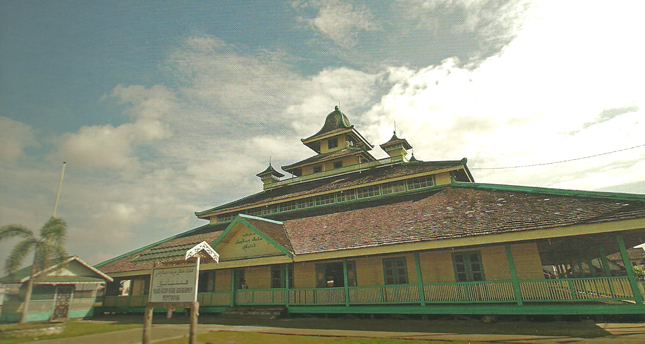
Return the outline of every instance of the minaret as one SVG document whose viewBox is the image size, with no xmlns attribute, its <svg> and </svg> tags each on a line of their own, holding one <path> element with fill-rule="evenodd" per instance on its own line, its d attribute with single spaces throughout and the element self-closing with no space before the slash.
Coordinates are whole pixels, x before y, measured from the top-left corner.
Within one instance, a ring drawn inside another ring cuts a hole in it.
<svg viewBox="0 0 645 344">
<path fill-rule="evenodd" d="M 270 187 L 270 185 L 280 181 L 280 178 L 284 176 L 284 175 L 274 169 L 270 163 L 267 169 L 257 174 L 257 176 L 261 178 L 261 180 L 263 183 L 264 190 L 265 190 Z"/>
</svg>

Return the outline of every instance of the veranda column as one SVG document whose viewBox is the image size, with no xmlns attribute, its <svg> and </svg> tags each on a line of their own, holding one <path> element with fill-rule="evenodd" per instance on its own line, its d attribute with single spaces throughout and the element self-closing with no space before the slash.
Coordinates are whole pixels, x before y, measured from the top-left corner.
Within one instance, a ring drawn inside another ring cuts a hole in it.
<svg viewBox="0 0 645 344">
<path fill-rule="evenodd" d="M 419 254 L 418 251 L 414 252 L 414 256 L 416 269 L 418 287 L 419 289 L 419 293 L 420 301 L 422 306 L 425 306 L 425 295 L 423 285 L 422 275 L 421 271 Z"/>
<path fill-rule="evenodd" d="M 600 257 L 606 277 L 612 277 L 611 269 L 608 262 L 604 249 L 604 248 L 601 244 L 599 247 L 599 251 Z"/>
<path fill-rule="evenodd" d="M 233 307 L 234 307 L 235 303 L 235 269 L 231 269 L 231 276 L 230 301 L 230 306 Z"/>
<path fill-rule="evenodd" d="M 512 254 L 511 248 L 509 244 L 506 244 L 505 247 L 508 264 L 513 286 L 515 298 L 518 305 L 522 305 L 523 303 L 522 299 L 520 286 L 517 277 L 514 261 Z"/>
<path fill-rule="evenodd" d="M 285 300 L 285 304 L 288 308 L 289 304 L 289 287 L 290 289 L 289 280 L 289 264 L 285 264 L 285 284 L 286 288 L 285 295 L 286 299 Z"/>
<path fill-rule="evenodd" d="M 638 285 L 633 272 L 632 267 L 624 242 L 622 235 L 618 234 L 616 237 L 618 245 L 621 255 L 627 274 L 628 279 L 630 283 L 634 296 L 635 302 L 640 305 L 644 303 L 643 302 L 638 286 Z"/>
<path fill-rule="evenodd" d="M 347 263 L 347 259 L 343 259 L 342 263 L 343 263 L 344 284 L 345 301 L 345 305 L 348 307 L 350 303 L 349 296 L 348 274 Z"/>
</svg>

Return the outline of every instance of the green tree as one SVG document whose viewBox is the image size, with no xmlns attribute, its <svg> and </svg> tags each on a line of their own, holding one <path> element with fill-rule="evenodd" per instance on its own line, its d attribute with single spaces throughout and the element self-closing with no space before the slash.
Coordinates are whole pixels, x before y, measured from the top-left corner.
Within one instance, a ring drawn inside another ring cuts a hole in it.
<svg viewBox="0 0 645 344">
<path fill-rule="evenodd" d="M 44 269 L 63 260 L 67 255 L 64 246 L 66 238 L 67 225 L 64 220 L 53 217 L 40 229 L 39 237 L 25 226 L 15 224 L 4 226 L 0 228 L 0 241 L 9 238 L 17 237 L 22 238 L 13 248 L 5 262 L 5 271 L 10 275 L 16 272 L 30 252 L 34 252 L 34 257 L 26 292 L 20 323 L 26 323 L 27 312 L 32 293 L 35 275 Z"/>
</svg>

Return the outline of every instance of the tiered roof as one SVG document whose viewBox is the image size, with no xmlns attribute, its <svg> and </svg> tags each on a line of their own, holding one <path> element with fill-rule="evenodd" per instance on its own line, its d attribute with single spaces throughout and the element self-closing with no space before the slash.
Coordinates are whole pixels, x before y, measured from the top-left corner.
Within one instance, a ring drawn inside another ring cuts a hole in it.
<svg viewBox="0 0 645 344">
<path fill-rule="evenodd" d="M 540 230 L 563 228 L 571 226 L 598 224 L 615 221 L 639 219 L 645 221 L 645 196 L 637 195 L 575 191 L 567 190 L 456 182 L 447 186 L 434 188 L 412 195 L 403 195 L 385 202 L 366 202 L 364 207 L 340 209 L 325 214 L 299 217 L 278 222 L 244 217 L 272 240 L 286 248 L 296 257 L 310 254 L 376 247 L 392 247 L 403 244 L 439 241 L 458 238 L 477 237 L 515 232 L 531 233 Z M 198 235 L 190 233 L 139 251 L 130 253 L 110 262 L 98 265 L 106 273 L 150 269 L 155 259 L 141 261 L 140 257 L 168 248 L 188 246 L 205 240 L 210 243 L 215 242 L 222 231 L 215 231 Z"/>
</svg>

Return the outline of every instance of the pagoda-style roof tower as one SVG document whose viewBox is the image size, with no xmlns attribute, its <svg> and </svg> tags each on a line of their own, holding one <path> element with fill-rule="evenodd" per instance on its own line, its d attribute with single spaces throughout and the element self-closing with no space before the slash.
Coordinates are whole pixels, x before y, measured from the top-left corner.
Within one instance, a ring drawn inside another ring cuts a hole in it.
<svg viewBox="0 0 645 344">
<path fill-rule="evenodd" d="M 395 131 L 393 135 L 389 141 L 380 145 L 381 148 L 394 160 L 398 160 L 407 161 L 407 151 L 413 147 L 404 139 L 398 138 Z"/>
<path fill-rule="evenodd" d="M 281 180 L 279 179 L 284 176 L 283 174 L 275 170 L 270 163 L 268 167 L 263 171 L 255 175 L 259 177 L 260 177 L 265 187 L 265 189 L 268 184 L 272 184 Z"/>
<path fill-rule="evenodd" d="M 341 112 L 337 105 L 334 111 L 328 114 L 322 128 L 314 135 L 301 140 L 305 145 L 318 154 L 290 165 L 282 166 L 283 170 L 296 176 L 300 176 L 337 169 L 348 166 L 371 162 L 376 160 L 369 152 L 374 146 L 367 141 L 354 127 L 350 122 L 346 115 Z"/>
</svg>

